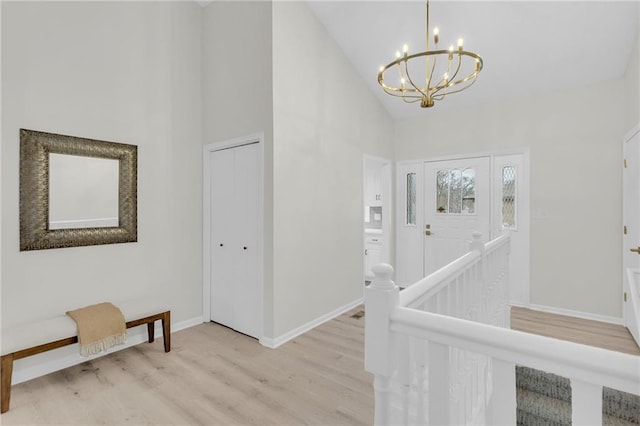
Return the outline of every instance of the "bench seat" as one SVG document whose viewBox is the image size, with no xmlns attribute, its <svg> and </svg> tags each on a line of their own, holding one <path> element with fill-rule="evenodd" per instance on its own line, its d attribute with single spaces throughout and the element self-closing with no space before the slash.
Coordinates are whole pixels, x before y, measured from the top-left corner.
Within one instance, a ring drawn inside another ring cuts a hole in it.
<svg viewBox="0 0 640 426">
<path fill-rule="evenodd" d="M 65 314 L 56 317 L 14 327 L 2 331 L 1 352 L 1 413 L 7 412 L 9 408 L 11 379 L 13 367 L 13 361 L 50 350 L 77 343 L 77 327 L 75 321 Z M 148 340 L 151 344 L 154 340 L 155 328 L 154 323 L 158 320 L 162 320 L 164 347 L 165 352 L 170 352 L 170 307 L 152 300 L 136 300 L 116 304 L 123 314 L 126 324 L 126 329 L 145 324 L 147 325 Z"/>
</svg>

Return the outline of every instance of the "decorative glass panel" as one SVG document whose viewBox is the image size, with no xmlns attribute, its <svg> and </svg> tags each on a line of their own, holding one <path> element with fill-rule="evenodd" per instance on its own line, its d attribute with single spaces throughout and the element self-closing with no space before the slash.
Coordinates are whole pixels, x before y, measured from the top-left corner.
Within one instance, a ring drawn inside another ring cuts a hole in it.
<svg viewBox="0 0 640 426">
<path fill-rule="evenodd" d="M 439 170 L 436 175 L 436 211 L 439 213 L 464 214 L 475 214 L 475 170 L 472 168 L 468 168 L 461 171 L 459 169 Z"/>
<path fill-rule="evenodd" d="M 439 170 L 436 175 L 436 211 L 440 213 L 447 213 L 449 210 L 449 188 L 450 174 L 448 170 Z"/>
<path fill-rule="evenodd" d="M 515 219 L 516 215 L 516 170 L 515 166 L 504 166 L 502 170 L 502 224 L 511 228 L 516 228 L 516 223 Z"/>
<path fill-rule="evenodd" d="M 416 225 L 416 173 L 408 173 L 406 179 L 406 225 Z"/>
<path fill-rule="evenodd" d="M 462 171 L 462 213 L 469 214 L 475 213 L 475 170 L 471 168 L 468 168 Z"/>
</svg>

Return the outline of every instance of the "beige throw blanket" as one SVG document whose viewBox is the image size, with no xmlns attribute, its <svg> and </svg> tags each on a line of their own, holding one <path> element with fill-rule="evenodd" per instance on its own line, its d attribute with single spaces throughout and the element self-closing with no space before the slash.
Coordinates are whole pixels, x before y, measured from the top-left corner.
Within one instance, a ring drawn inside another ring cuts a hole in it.
<svg viewBox="0 0 640 426">
<path fill-rule="evenodd" d="M 117 307 L 110 303 L 102 303 L 67 312 L 67 313 L 77 324 L 78 339 L 80 347 L 80 354 L 83 356 L 89 356 L 125 343 L 126 333 L 126 326 L 124 317 L 122 313 Z"/>
</svg>

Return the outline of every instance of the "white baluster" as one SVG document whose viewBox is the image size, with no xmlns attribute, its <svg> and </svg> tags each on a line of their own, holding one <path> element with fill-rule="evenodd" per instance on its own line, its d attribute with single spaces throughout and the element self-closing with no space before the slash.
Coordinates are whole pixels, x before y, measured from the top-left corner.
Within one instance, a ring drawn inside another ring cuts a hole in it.
<svg viewBox="0 0 640 426">
<path fill-rule="evenodd" d="M 572 403 L 572 425 L 602 425 L 602 386 L 596 385 L 587 382 L 571 379 Z"/>
<path fill-rule="evenodd" d="M 479 252 L 481 256 L 481 260 L 479 263 L 478 280 L 479 278 L 479 291 L 478 316 L 477 321 L 482 322 L 486 322 L 487 320 L 486 294 L 487 284 L 487 269 L 485 251 L 485 246 L 482 240 L 482 233 L 475 231 L 472 234 L 472 240 L 469 247 L 471 251 L 475 251 Z"/>
<path fill-rule="evenodd" d="M 491 385 L 490 392 L 492 392 L 490 398 L 487 416 L 488 420 L 487 424 L 498 425 L 516 425 L 516 395 L 515 364 L 497 359 L 491 359 Z M 572 423 L 577 425 L 578 423 Z"/>
<path fill-rule="evenodd" d="M 416 339 L 414 342 L 415 346 L 414 351 L 416 362 L 416 390 L 417 396 L 416 411 L 416 424 L 421 425 L 426 424 L 426 412 L 427 402 L 424 397 L 427 395 L 426 376 L 427 360 L 426 341 L 421 339 Z"/>
<path fill-rule="evenodd" d="M 394 367 L 392 363 L 393 350 L 392 346 L 393 338 L 390 328 L 390 313 L 399 305 L 399 289 L 391 279 L 393 268 L 386 264 L 379 264 L 372 267 L 375 277 L 370 285 L 365 290 L 365 370 L 374 374 L 375 408 L 374 422 L 377 426 L 390 424 L 390 400 L 391 396 L 390 379 L 394 371 Z"/>
<path fill-rule="evenodd" d="M 450 389 L 449 346 L 429 341 L 428 350 L 428 375 L 429 387 L 428 385 L 429 417 L 429 425 L 447 425 L 451 424 L 450 419 L 449 401 Z"/>
<path fill-rule="evenodd" d="M 396 356 L 393 361 L 398 367 L 397 377 L 400 387 L 400 397 L 401 395 L 400 407 L 401 411 L 398 416 L 393 416 L 394 420 L 397 418 L 402 420 L 400 424 L 406 425 L 410 424 L 410 388 L 413 371 L 412 366 L 410 342 L 409 336 L 403 335 L 394 335 L 394 345 L 396 348 Z"/>
</svg>

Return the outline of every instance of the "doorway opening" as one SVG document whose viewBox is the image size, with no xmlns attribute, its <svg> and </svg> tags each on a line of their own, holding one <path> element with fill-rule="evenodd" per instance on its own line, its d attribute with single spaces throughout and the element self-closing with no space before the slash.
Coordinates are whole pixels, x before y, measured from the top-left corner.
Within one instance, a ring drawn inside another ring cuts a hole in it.
<svg viewBox="0 0 640 426">
<path fill-rule="evenodd" d="M 373 273 L 371 269 L 374 265 L 381 263 L 390 263 L 390 255 L 391 229 L 392 225 L 391 216 L 392 207 L 391 200 L 391 161 L 387 159 L 365 155 L 363 159 L 364 204 L 363 219 L 364 225 L 363 229 L 364 247 L 364 278 L 365 284 L 373 279 Z"/>
</svg>

